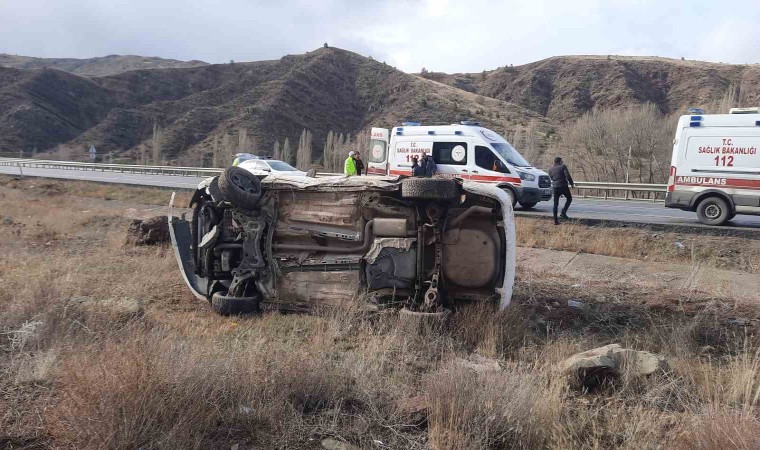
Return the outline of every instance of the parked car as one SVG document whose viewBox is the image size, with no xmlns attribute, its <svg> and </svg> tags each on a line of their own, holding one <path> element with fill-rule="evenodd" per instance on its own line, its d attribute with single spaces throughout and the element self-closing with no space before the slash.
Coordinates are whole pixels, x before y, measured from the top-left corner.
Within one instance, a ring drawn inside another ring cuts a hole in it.
<svg viewBox="0 0 760 450">
<path fill-rule="evenodd" d="M 492 301 L 505 308 L 510 302 L 515 272 L 515 236 L 511 197 L 494 185 L 451 179 L 380 177 L 264 177 L 239 167 L 229 167 L 222 175 L 202 181 L 192 199 L 192 220 L 169 215 L 170 232 L 175 254 L 188 287 L 196 297 L 210 302 L 214 310 L 222 314 L 240 314 L 266 308 L 302 310 L 317 306 L 340 306 L 352 301 L 379 307 L 397 305 L 412 314 L 443 315 L 459 302 Z"/>
<path fill-rule="evenodd" d="M 248 160 L 241 162 L 238 166 L 251 172 L 256 175 L 262 175 L 264 176 L 271 175 L 306 176 L 306 172 L 301 171 L 287 163 L 279 160 L 269 159 L 256 159 L 254 160 Z"/>
</svg>

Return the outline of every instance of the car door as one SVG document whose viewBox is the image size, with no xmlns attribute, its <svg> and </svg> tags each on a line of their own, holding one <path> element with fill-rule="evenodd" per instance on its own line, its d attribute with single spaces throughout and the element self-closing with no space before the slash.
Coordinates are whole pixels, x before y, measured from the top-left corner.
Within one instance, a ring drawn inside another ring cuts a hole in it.
<svg viewBox="0 0 760 450">
<path fill-rule="evenodd" d="M 481 145 L 474 145 L 474 166 L 471 172 L 470 180 L 477 181 L 495 183 L 509 181 L 514 176 L 506 165 L 495 153 L 491 148 Z"/>
</svg>

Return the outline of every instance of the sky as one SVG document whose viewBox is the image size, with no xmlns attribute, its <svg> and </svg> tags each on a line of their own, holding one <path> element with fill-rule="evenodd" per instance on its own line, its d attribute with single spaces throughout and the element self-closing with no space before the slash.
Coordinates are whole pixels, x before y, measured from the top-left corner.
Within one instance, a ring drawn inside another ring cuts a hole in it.
<svg viewBox="0 0 760 450">
<path fill-rule="evenodd" d="M 267 60 L 313 50 L 326 43 L 383 61 L 405 71 L 478 72 L 512 64 L 519 65 L 553 56 L 578 54 L 656 56 L 734 63 L 760 63 L 760 0 L 503 0 L 321 0 L 0 0 L 0 52 L 27 56 L 85 58 L 115 54 L 131 54 L 216 63 Z"/>
</svg>

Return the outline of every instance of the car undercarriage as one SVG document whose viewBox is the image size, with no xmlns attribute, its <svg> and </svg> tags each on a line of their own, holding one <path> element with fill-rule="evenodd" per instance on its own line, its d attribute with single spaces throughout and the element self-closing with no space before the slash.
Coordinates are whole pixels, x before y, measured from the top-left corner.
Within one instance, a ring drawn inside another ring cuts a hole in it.
<svg viewBox="0 0 760 450">
<path fill-rule="evenodd" d="M 241 314 L 266 309 L 301 311 L 323 306 L 338 307 L 352 302 L 375 308 L 395 306 L 422 314 L 439 314 L 454 308 L 458 302 L 491 301 L 504 307 L 509 303 L 514 279 L 515 253 L 514 226 L 510 199 L 504 192 L 493 186 L 450 179 L 428 178 L 350 177 L 313 178 L 297 177 L 260 177 L 238 167 L 229 167 L 223 174 L 203 182 L 191 200 L 192 220 L 169 215 L 172 244 L 186 282 L 196 296 L 209 301 L 219 314 Z"/>
</svg>

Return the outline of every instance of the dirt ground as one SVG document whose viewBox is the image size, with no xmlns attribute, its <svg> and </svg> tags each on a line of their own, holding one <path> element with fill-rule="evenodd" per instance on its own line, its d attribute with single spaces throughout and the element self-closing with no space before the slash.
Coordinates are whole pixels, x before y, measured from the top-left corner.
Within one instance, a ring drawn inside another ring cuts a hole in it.
<svg viewBox="0 0 760 450">
<path fill-rule="evenodd" d="M 760 352 L 758 342 L 760 303 L 726 291 L 703 290 L 645 272 L 652 258 L 620 261 L 630 272 L 613 278 L 609 259 L 593 265 L 593 253 L 582 253 L 588 262 L 560 266 L 567 253 L 524 247 L 518 253 L 518 276 L 513 304 L 506 312 L 496 312 L 486 304 L 459 308 L 444 328 L 415 334 L 401 327 L 394 311 L 363 314 L 354 305 L 302 315 L 269 314 L 232 318 L 219 317 L 187 292 L 169 247 L 134 247 L 125 243 L 125 232 L 130 220 L 164 213 L 168 191 L 79 183 L 2 179 L 0 189 L 0 448 L 217 448 L 222 449 L 325 448 L 338 443 L 372 449 L 609 448 L 739 449 L 760 447 Z M 558 364 L 573 353 L 612 343 L 658 353 L 668 359 L 670 370 L 642 379 L 621 379 L 594 393 L 574 390 L 557 371 Z M 519 221 L 520 242 L 560 242 L 558 237 L 534 235 Z M 658 259 L 683 263 L 662 253 Z"/>
</svg>

